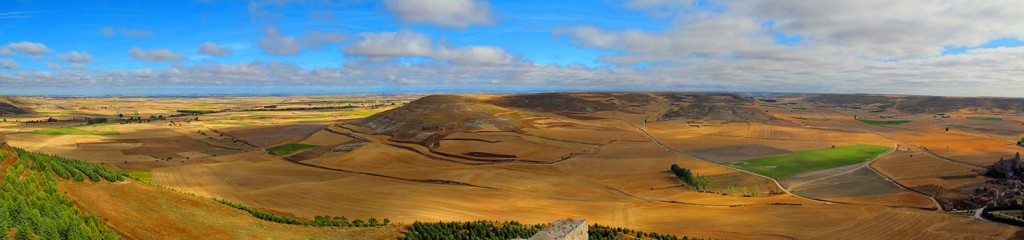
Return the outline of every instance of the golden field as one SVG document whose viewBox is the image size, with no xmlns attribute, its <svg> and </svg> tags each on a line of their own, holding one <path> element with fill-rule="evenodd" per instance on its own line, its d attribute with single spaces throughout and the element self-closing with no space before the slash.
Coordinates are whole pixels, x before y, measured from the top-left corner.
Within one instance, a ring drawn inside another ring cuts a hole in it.
<svg viewBox="0 0 1024 240">
<path fill-rule="evenodd" d="M 430 96 L 410 95 L 295 96 L 175 98 L 56 98 L 26 97 L 31 113 L 4 116 L 10 124 L 0 125 L 11 146 L 98 163 L 113 169 L 150 169 L 153 184 L 204 197 L 213 197 L 302 218 L 326 215 L 365 219 L 373 216 L 407 224 L 417 221 L 513 220 L 526 223 L 544 223 L 561 218 L 581 218 L 597 224 L 705 238 L 736 239 L 1003 239 L 1015 237 L 1020 228 L 945 212 L 930 195 L 913 190 L 927 184 L 953 189 L 985 181 L 975 170 L 1021 149 L 1010 141 L 1022 137 L 1024 131 L 1006 130 L 1021 125 L 1020 116 L 1005 113 L 1004 121 L 993 122 L 905 113 L 892 109 L 877 112 L 784 98 L 775 103 L 752 101 L 726 94 L 614 93 Z M 85 210 L 99 216 L 120 233 L 136 237 L 174 235 L 186 238 L 207 235 L 238 239 L 236 226 L 253 224 L 275 238 L 313 237 L 394 238 L 395 229 L 336 232 L 263 223 L 257 220 L 199 218 L 193 230 L 180 230 L 181 225 L 133 221 L 132 209 L 110 209 L 108 199 L 118 198 L 118 204 L 139 208 L 132 201 L 159 201 L 168 206 L 191 205 L 232 217 L 231 208 L 191 202 L 133 182 L 125 184 L 63 184 L 61 188 Z M 856 165 L 813 171 L 778 180 L 733 168 L 724 164 L 758 157 L 857 144 L 869 144 L 894 148 L 878 158 Z M 712 180 L 708 190 L 698 191 L 684 184 L 668 170 L 674 163 Z M 151 115 L 166 118 L 140 122 L 85 125 L 75 120 L 44 122 L 48 119 L 119 118 L 118 114 L 149 120 Z M 853 116 L 893 115 L 913 122 L 900 125 L 870 125 L 855 120 Z M 115 133 L 105 135 L 47 135 L 32 131 L 66 127 Z M 302 144 L 310 147 L 278 156 L 267 149 L 289 144 Z M 180 209 L 157 213 L 167 221 L 190 221 Z M 140 192 L 162 196 L 153 200 L 116 197 Z M 709 109 L 703 118 L 667 118 Z M 206 110 L 215 112 L 170 117 L 181 110 Z"/>
</svg>

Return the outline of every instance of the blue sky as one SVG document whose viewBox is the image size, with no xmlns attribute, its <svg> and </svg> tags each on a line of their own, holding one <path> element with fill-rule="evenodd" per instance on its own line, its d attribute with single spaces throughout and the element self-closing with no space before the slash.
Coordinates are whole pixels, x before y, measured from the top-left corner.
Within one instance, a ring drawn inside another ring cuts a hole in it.
<svg viewBox="0 0 1024 240">
<path fill-rule="evenodd" d="M 373 1 L 277 0 L 207 1 L 6 1 L 0 4 L 0 94 L 65 94 L 318 93 L 432 91 L 445 92 L 498 92 L 623 90 L 628 91 L 672 90 L 687 91 L 853 92 L 959 95 L 1016 96 L 1024 83 L 1021 71 L 1024 42 L 1024 9 L 1014 1 L 960 2 L 850 0 L 822 3 L 802 1 L 612 0 L 582 1 L 393 0 Z"/>
</svg>

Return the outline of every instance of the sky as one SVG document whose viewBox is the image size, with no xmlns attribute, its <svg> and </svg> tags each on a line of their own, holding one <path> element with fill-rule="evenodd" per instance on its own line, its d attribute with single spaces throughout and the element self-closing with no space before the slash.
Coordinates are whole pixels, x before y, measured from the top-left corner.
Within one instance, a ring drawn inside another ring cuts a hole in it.
<svg viewBox="0 0 1024 240">
<path fill-rule="evenodd" d="M 488 1 L 484 0 L 315 0 L 43 1 L 0 1 L 0 94 L 305 94 L 438 92 L 636 91 L 701 91 L 859 93 L 1024 97 L 1024 4 L 1014 0 L 965 1 L 923 0 L 841 0 L 825 1 L 755 0 L 733 1 L 693 0 Z"/>
</svg>

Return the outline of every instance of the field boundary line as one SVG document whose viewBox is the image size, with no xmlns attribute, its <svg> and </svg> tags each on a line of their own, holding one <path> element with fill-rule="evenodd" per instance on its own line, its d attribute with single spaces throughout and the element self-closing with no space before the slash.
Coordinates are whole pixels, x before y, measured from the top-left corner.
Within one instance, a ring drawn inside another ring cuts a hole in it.
<svg viewBox="0 0 1024 240">
<path fill-rule="evenodd" d="M 809 201 L 827 204 L 838 204 L 837 202 L 833 202 L 824 200 L 814 199 L 800 196 L 789 191 L 780 184 L 776 179 L 763 175 L 721 164 L 711 161 L 695 157 L 681 152 L 668 147 L 660 142 L 651 135 L 645 131 L 642 127 L 636 128 L 644 135 L 649 138 L 653 142 L 663 148 L 673 153 L 690 158 L 702 161 L 716 165 L 730 169 L 750 174 L 768 179 L 774 183 L 780 190 L 787 194 Z M 644 118 L 644 127 L 646 127 L 648 120 Z"/>
<path fill-rule="evenodd" d="M 896 144 L 895 148 L 894 148 L 885 154 L 867 162 L 866 167 L 880 176 L 889 181 L 895 184 L 901 188 L 905 190 L 923 195 L 932 201 L 936 206 L 936 211 L 942 211 L 942 206 L 935 198 L 930 195 L 924 193 L 910 188 L 902 184 L 870 166 L 882 158 L 887 156 L 892 153 L 899 148 L 900 144 Z"/>
</svg>

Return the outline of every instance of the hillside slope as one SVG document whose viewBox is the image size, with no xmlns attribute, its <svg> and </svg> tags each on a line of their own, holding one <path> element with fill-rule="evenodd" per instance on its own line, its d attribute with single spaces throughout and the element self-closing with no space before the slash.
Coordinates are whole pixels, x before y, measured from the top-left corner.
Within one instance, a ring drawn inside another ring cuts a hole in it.
<svg viewBox="0 0 1024 240">
<path fill-rule="evenodd" d="M 452 95 L 431 95 L 414 101 L 404 106 L 383 112 L 352 122 L 353 124 L 362 126 L 373 130 L 377 133 L 391 135 L 393 140 L 426 143 L 432 143 L 453 132 L 476 130 L 484 128 L 488 128 L 505 131 L 513 131 L 519 128 L 516 116 L 502 115 L 507 113 L 512 114 L 511 110 L 490 104 L 471 97 Z"/>
<path fill-rule="evenodd" d="M 122 237 L 132 239 L 390 239 L 402 236 L 398 226 L 362 228 L 309 227 L 280 224 L 256 219 L 248 213 L 207 199 L 174 192 L 146 184 L 125 179 L 122 175 L 98 165 L 54 156 L 23 151 L 0 142 L 0 173 L 4 174 L 0 202 L 0 228 L 9 229 L 8 237 L 20 239 L 40 238 L 45 239 L 118 239 Z"/>
<path fill-rule="evenodd" d="M 21 114 L 30 113 L 32 110 L 19 106 L 23 105 L 22 101 L 16 97 L 0 95 L 0 115 L 15 114 Z"/>
<path fill-rule="evenodd" d="M 721 121 L 765 122 L 775 120 L 775 117 L 749 106 L 753 101 L 733 94 L 704 94 L 694 93 L 692 94 L 666 94 L 664 97 L 678 105 L 683 105 L 672 109 L 660 116 L 660 120 L 673 120 L 686 119 L 708 121 L 706 120 Z"/>
</svg>

